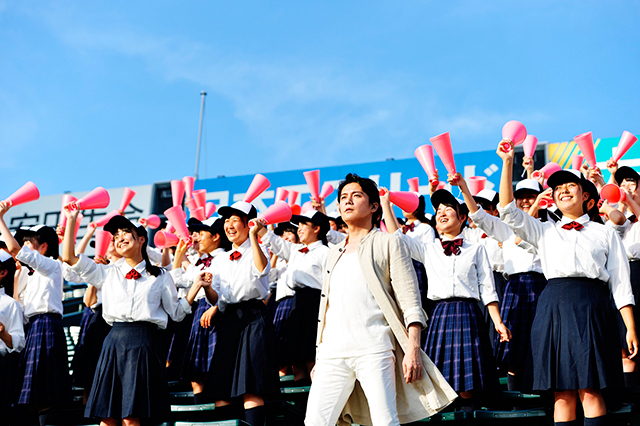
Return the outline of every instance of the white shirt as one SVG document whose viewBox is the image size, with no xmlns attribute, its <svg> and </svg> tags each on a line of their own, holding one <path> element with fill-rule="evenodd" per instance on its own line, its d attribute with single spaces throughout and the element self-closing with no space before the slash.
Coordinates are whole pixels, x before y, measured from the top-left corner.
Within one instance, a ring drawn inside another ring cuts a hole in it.
<svg viewBox="0 0 640 426">
<path fill-rule="evenodd" d="M 22 309 L 17 301 L 5 294 L 4 288 L 0 288 L 0 322 L 5 326 L 5 330 L 11 335 L 13 348 L 10 348 L 0 339 L 0 356 L 4 356 L 8 353 L 19 352 L 24 348 L 25 344 L 24 323 L 26 323 Z"/>
<path fill-rule="evenodd" d="M 334 245 L 338 244 L 345 240 L 347 236 L 347 234 L 337 231 L 330 229 L 327 233 L 327 242 Z"/>
<path fill-rule="evenodd" d="M 635 303 L 631 287 L 629 266 L 620 237 L 612 228 L 589 220 L 588 215 L 582 216 L 575 221 L 585 226 L 581 231 L 561 229 L 563 225 L 572 221 L 563 215 L 559 222 L 540 222 L 517 208 L 514 201 L 500 209 L 502 219 L 517 235 L 537 248 L 545 275 L 548 279 L 574 277 L 582 277 L 600 280 L 608 284 L 618 309 Z"/>
<path fill-rule="evenodd" d="M 63 314 L 63 291 L 62 262 L 56 259 L 44 256 L 38 252 L 30 249 L 25 244 L 16 256 L 16 259 L 30 266 L 34 271 L 33 275 L 29 276 L 27 268 L 23 268 L 18 281 L 17 293 L 19 296 L 19 301 L 27 318 L 40 314 L 50 313 Z"/>
<path fill-rule="evenodd" d="M 284 280 L 286 285 L 292 289 L 303 287 L 307 287 L 322 290 L 322 274 L 329 250 L 321 241 L 317 241 L 307 246 L 303 244 L 295 244 L 283 239 L 276 235 L 270 230 L 262 237 L 262 241 L 274 254 L 288 262 L 287 268 L 280 280 Z M 306 248 L 308 250 L 306 253 L 300 252 Z"/>
<path fill-rule="evenodd" d="M 243 244 L 237 248 L 233 248 L 224 255 L 217 257 L 211 265 L 215 265 L 212 269 L 213 278 L 212 283 L 219 295 L 218 305 L 223 312 L 226 304 L 233 304 L 254 299 L 262 300 L 266 298 L 268 294 L 268 277 L 270 269 L 270 264 L 267 260 L 267 265 L 263 271 L 258 271 L 254 262 L 250 238 L 247 238 Z M 229 257 L 236 251 L 241 254 L 241 258 L 237 260 L 233 261 Z M 269 258 L 266 248 L 260 245 L 260 249 L 268 260 Z"/>
<path fill-rule="evenodd" d="M 504 271 L 504 262 L 503 253 L 498 241 L 491 237 L 478 227 L 474 228 L 469 227 L 465 227 L 463 231 L 464 238 L 470 242 L 477 243 L 483 245 L 487 252 L 493 271 L 501 273 Z M 488 235 L 484 238 L 482 238 L 483 235 Z"/>
<path fill-rule="evenodd" d="M 490 262 L 484 246 L 476 243 L 469 243 L 460 234 L 457 238 L 464 239 L 458 255 L 445 256 L 440 240 L 425 244 L 408 237 L 399 230 L 395 233 L 402 238 L 408 245 L 412 258 L 423 263 L 427 274 L 429 284 L 428 289 L 428 298 L 432 300 L 440 300 L 452 298 L 471 298 L 482 301 L 485 305 L 498 301 Z"/>
<path fill-rule="evenodd" d="M 182 297 L 186 296 L 188 290 L 196 280 L 201 272 L 210 272 L 210 269 L 213 267 L 215 258 L 226 253 L 223 248 L 219 248 L 208 254 L 203 254 L 199 259 L 203 259 L 209 256 L 212 257 L 211 262 L 209 267 L 206 267 L 204 263 L 197 265 L 197 261 L 188 265 L 186 270 L 181 267 L 176 269 L 172 269 L 170 273 L 176 286 L 178 289 L 178 295 Z M 193 301 L 198 301 L 205 297 L 205 289 L 201 287 Z"/>
<path fill-rule="evenodd" d="M 276 267 L 271 269 L 269 276 L 270 288 L 275 285 L 276 292 L 275 295 L 275 301 L 280 301 L 286 297 L 295 296 L 295 291 L 287 286 L 285 280 L 281 279 L 286 271 L 288 266 L 286 261 L 282 258 L 278 258 L 276 262 Z"/>
<path fill-rule="evenodd" d="M 627 219 L 622 225 L 616 225 L 609 221 L 605 224 L 610 226 L 618 233 L 622 240 L 628 260 L 640 260 L 640 226 L 637 225 L 640 222 L 632 223 Z"/>
<path fill-rule="evenodd" d="M 157 266 L 162 266 L 162 256 L 163 258 L 162 250 L 159 249 L 154 247 L 151 247 L 147 245 L 147 254 L 149 259 L 151 263 Z M 170 270 L 172 266 L 172 262 L 170 262 L 165 269 Z"/>
<path fill-rule="evenodd" d="M 503 243 L 502 253 L 504 262 L 504 267 L 503 271 L 507 276 L 521 273 L 532 272 L 543 273 L 542 264 L 535 248 L 530 244 L 525 241 L 516 244 L 516 236 L 509 226 L 497 217 L 488 214 L 480 207 L 475 213 L 468 215 L 480 229 L 489 236 Z"/>
<path fill-rule="evenodd" d="M 135 268 L 131 268 L 123 258 L 109 265 L 97 264 L 81 253 L 77 263 L 71 267 L 78 274 L 98 289 L 102 289 L 103 309 L 103 316 L 106 322 L 111 325 L 115 322 L 132 322 L 143 321 L 157 324 L 160 329 L 166 328 L 169 315 L 175 321 L 181 321 L 191 310 L 189 303 L 184 299 L 178 299 L 175 285 L 169 273 L 162 273 L 157 277 L 152 276 L 145 270 L 146 262 L 142 260 Z M 138 280 L 124 278 L 133 269 L 142 275 Z"/>
<path fill-rule="evenodd" d="M 358 356 L 382 352 L 394 349 L 391 329 L 367 285 L 358 260 L 358 254 L 354 252 L 349 254 L 343 253 L 334 267 L 328 289 L 328 307 L 325 317 L 325 324 L 317 354 L 317 358 L 342 358 Z"/>
<path fill-rule="evenodd" d="M 415 220 L 412 222 L 414 226 L 413 230 L 409 230 L 404 234 L 412 238 L 417 239 L 425 243 L 429 243 L 435 241 L 435 233 L 433 229 L 429 224 L 423 223 L 418 220 Z"/>
</svg>

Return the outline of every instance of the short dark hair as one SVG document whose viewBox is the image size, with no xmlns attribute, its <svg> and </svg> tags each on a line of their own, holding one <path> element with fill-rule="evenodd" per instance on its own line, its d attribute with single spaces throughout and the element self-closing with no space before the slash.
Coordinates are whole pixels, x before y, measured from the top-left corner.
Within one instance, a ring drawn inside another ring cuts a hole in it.
<svg viewBox="0 0 640 426">
<path fill-rule="evenodd" d="M 456 211 L 458 218 L 462 222 L 460 228 L 459 233 L 461 233 L 467 225 L 468 217 L 468 210 L 466 209 L 466 205 L 462 205 L 458 203 L 442 202 L 441 205 L 444 205 L 453 209 Z M 435 213 L 433 217 L 435 224 L 435 217 Z M 437 231 L 434 225 L 434 229 Z M 464 216 L 464 221 L 463 219 Z"/>
<path fill-rule="evenodd" d="M 368 196 L 370 205 L 377 203 L 379 207 L 374 212 L 372 218 L 372 224 L 375 228 L 379 226 L 382 215 L 382 210 L 380 204 L 380 197 L 377 184 L 371 179 L 358 176 L 357 174 L 349 173 L 344 180 L 340 182 L 338 189 L 338 203 L 340 202 L 341 194 L 345 186 L 352 183 L 357 183 L 361 188 L 364 193 Z"/>
<path fill-rule="evenodd" d="M 27 241 L 41 245 L 47 243 L 48 246 L 46 251 L 45 256 L 50 257 L 54 259 L 58 259 L 59 255 L 59 240 L 57 235 L 53 229 L 49 227 L 42 227 L 40 232 L 36 231 L 28 231 L 24 237 L 22 242 Z"/>
<path fill-rule="evenodd" d="M 5 292 L 8 296 L 13 297 L 14 276 L 16 271 L 16 263 L 14 258 L 10 257 L 5 261 L 0 263 L 0 271 L 6 270 L 7 272 L 4 278 L 0 278 L 0 288 L 5 288 Z"/>
</svg>

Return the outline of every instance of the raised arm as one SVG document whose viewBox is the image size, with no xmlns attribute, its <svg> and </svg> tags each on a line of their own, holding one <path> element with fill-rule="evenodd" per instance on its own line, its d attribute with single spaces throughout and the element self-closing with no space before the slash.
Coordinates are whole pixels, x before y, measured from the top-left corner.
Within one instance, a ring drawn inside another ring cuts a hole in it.
<svg viewBox="0 0 640 426">
<path fill-rule="evenodd" d="M 257 226 L 252 226 L 249 232 L 249 236 L 251 243 L 254 264 L 257 270 L 261 273 L 265 272 L 266 269 L 270 266 L 269 261 L 263 252 L 258 242 L 258 232 L 260 228 Z M 252 219 L 251 223 L 263 225 L 257 220 Z"/>
<path fill-rule="evenodd" d="M 499 193 L 500 206 L 505 207 L 514 200 L 513 189 L 513 171 L 514 149 L 512 149 L 508 152 L 505 152 L 502 147 L 502 140 L 498 147 L 497 152 L 498 156 L 503 159 L 503 163 Z"/>
<path fill-rule="evenodd" d="M 63 247 L 61 255 L 64 262 L 72 266 L 77 263 L 79 259 L 75 252 L 74 241 L 74 232 L 77 218 L 79 211 L 77 210 L 71 211 L 66 205 L 63 209 L 64 214 L 67 216 L 67 223 L 63 240 Z"/>
<path fill-rule="evenodd" d="M 0 232 L 7 246 L 7 250 L 14 256 L 20 251 L 20 245 L 15 239 L 5 222 L 4 216 L 11 206 L 3 201 L 0 204 Z"/>
<path fill-rule="evenodd" d="M 96 227 L 95 223 L 91 222 L 87 227 L 87 231 L 81 240 L 78 244 L 75 249 L 75 253 L 77 254 L 84 253 L 95 231 Z M 65 232 L 66 234 L 66 229 Z"/>
<path fill-rule="evenodd" d="M 459 172 L 455 174 L 448 174 L 448 182 L 453 186 L 458 186 L 462 192 L 465 203 L 467 206 L 471 215 L 478 211 L 479 208 L 469 189 L 467 184 L 465 180 Z"/>
</svg>

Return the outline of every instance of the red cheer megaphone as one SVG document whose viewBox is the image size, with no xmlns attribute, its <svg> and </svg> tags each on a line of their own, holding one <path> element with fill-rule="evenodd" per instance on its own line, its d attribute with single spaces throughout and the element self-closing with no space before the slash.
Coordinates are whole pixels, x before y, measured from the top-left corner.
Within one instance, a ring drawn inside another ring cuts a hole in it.
<svg viewBox="0 0 640 426">
<path fill-rule="evenodd" d="M 270 182 L 266 177 L 261 174 L 256 174 L 253 180 L 244 196 L 243 201 L 250 203 L 266 190 L 270 187 Z"/>
<path fill-rule="evenodd" d="M 600 196 L 604 199 L 610 204 L 615 204 L 621 201 L 626 200 L 626 193 L 620 188 L 616 185 L 611 183 L 603 186 L 600 192 Z"/>
<path fill-rule="evenodd" d="M 199 190 L 193 191 L 192 196 L 193 194 L 193 199 L 195 200 L 196 206 L 201 208 L 205 208 L 206 204 L 206 196 L 207 192 L 204 188 Z"/>
<path fill-rule="evenodd" d="M 403 211 L 412 213 L 418 208 L 419 202 L 419 196 L 413 192 L 395 191 L 389 191 L 389 199 L 393 204 L 397 206 Z M 380 189 L 380 195 L 384 195 L 386 191 L 384 189 Z"/>
<path fill-rule="evenodd" d="M 449 173 L 454 174 L 456 173 L 454 158 L 449 131 L 444 133 L 436 136 L 429 139 L 431 142 L 434 148 L 443 162 L 445 167 Z"/>
<path fill-rule="evenodd" d="M 320 171 L 318 170 L 309 171 L 303 172 L 306 181 L 312 197 L 318 199 L 319 197 L 319 179 Z"/>
<path fill-rule="evenodd" d="M 486 184 L 487 178 L 482 176 L 473 176 L 468 179 L 468 186 L 471 193 L 474 196 L 484 189 Z"/>
<path fill-rule="evenodd" d="M 212 216 L 215 212 L 216 211 L 216 207 L 215 203 L 211 202 L 207 202 L 205 206 L 205 212 L 206 218 L 208 218 Z"/>
<path fill-rule="evenodd" d="M 40 198 L 39 190 L 33 182 L 29 181 L 16 191 L 4 200 L 10 207 L 16 206 L 22 204 L 36 200 Z"/>
<path fill-rule="evenodd" d="M 572 163 L 571 168 L 575 170 L 580 170 L 582 166 L 584 159 L 584 157 L 576 154 L 572 156 Z"/>
<path fill-rule="evenodd" d="M 171 232 L 160 231 L 155 234 L 154 239 L 154 243 L 157 248 L 162 249 L 175 246 L 179 243 L 179 237 Z"/>
<path fill-rule="evenodd" d="M 539 170 L 534 171 L 532 175 L 532 179 L 538 179 L 542 178 L 547 179 L 554 173 L 563 169 L 555 162 L 549 162 L 543 167 Z"/>
<path fill-rule="evenodd" d="M 184 188 L 187 200 L 194 197 L 192 196 L 195 180 L 195 178 L 190 176 L 184 176 L 182 180 L 184 184 Z"/>
<path fill-rule="evenodd" d="M 276 191 L 275 201 L 285 201 L 288 195 L 289 195 L 289 191 L 286 189 L 279 187 Z"/>
<path fill-rule="evenodd" d="M 125 187 L 119 210 L 123 215 L 126 209 L 129 205 L 132 199 L 136 194 L 136 192 L 127 187 Z"/>
<path fill-rule="evenodd" d="M 526 127 L 520 122 L 515 120 L 511 120 L 506 123 L 503 127 L 502 132 L 502 138 L 505 142 L 502 143 L 503 151 L 508 152 L 514 147 L 523 143 L 527 135 Z"/>
<path fill-rule="evenodd" d="M 140 224 L 144 226 L 146 226 L 151 229 L 156 229 L 160 226 L 161 222 L 161 218 L 154 214 L 150 214 L 147 218 L 143 218 L 139 219 Z"/>
<path fill-rule="evenodd" d="M 590 167 L 594 168 L 597 166 L 594 147 L 592 132 L 587 132 L 574 137 L 574 140 L 580 149 L 581 153 L 584 157 Z"/>
<path fill-rule="evenodd" d="M 186 215 L 183 210 L 181 206 L 175 206 L 166 210 L 164 213 L 167 218 L 175 229 L 179 237 L 186 241 L 190 241 L 190 236 L 185 220 Z"/>
<path fill-rule="evenodd" d="M 95 229 L 95 255 L 98 256 L 105 257 L 113 237 L 111 233 L 100 229 Z"/>
<path fill-rule="evenodd" d="M 547 209 L 548 208 L 554 204 L 552 200 L 544 199 L 543 197 L 538 204 L 539 207 L 543 209 Z"/>
<path fill-rule="evenodd" d="M 414 178 L 407 179 L 408 184 L 411 192 L 419 193 L 419 179 L 418 177 L 414 177 Z"/>
<path fill-rule="evenodd" d="M 621 137 L 617 147 L 616 152 L 613 157 L 614 161 L 618 162 L 622 157 L 633 145 L 637 141 L 637 137 L 628 131 L 624 131 Z"/>
<path fill-rule="evenodd" d="M 322 199 L 326 199 L 329 195 L 333 193 L 334 189 L 333 185 L 327 182 L 325 182 L 322 187 L 320 191 L 320 196 Z"/>
<path fill-rule="evenodd" d="M 523 143 L 523 148 L 524 156 L 529 157 L 533 157 L 537 146 L 538 140 L 536 136 L 532 135 L 527 135 Z"/>
<path fill-rule="evenodd" d="M 185 183 L 180 180 L 171 180 L 171 190 L 172 196 L 173 206 L 182 205 L 183 198 L 185 193 Z"/>
<path fill-rule="evenodd" d="M 301 206 L 297 204 L 295 204 L 290 206 L 292 213 L 292 215 L 300 215 L 301 213 Z"/>
<path fill-rule="evenodd" d="M 117 210 L 113 210 L 98 220 L 94 222 L 95 226 L 98 227 L 104 227 L 109 221 L 109 220 L 115 216 L 121 215 L 121 212 Z"/>
<path fill-rule="evenodd" d="M 435 161 L 433 151 L 433 147 L 430 145 L 422 145 L 417 148 L 414 152 L 415 157 L 416 157 L 427 174 L 430 181 L 435 179 L 435 174 L 436 170 L 435 165 Z"/>
<path fill-rule="evenodd" d="M 108 191 L 102 187 L 98 187 L 91 191 L 83 197 L 76 201 L 70 203 L 69 208 L 71 210 L 80 210 L 103 209 L 109 206 L 110 201 L 110 197 Z"/>
</svg>

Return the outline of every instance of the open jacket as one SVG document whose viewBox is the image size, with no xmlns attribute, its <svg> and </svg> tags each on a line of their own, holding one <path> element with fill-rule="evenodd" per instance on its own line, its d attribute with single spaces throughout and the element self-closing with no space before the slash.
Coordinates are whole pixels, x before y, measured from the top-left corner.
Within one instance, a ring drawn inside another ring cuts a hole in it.
<svg viewBox="0 0 640 426">
<path fill-rule="evenodd" d="M 422 379 L 409 384 L 405 382 L 402 365 L 404 355 L 409 345 L 407 326 L 413 323 L 419 323 L 425 326 L 426 316 L 421 306 L 417 280 L 409 252 L 404 242 L 396 236 L 381 232 L 376 227 L 362 239 L 357 250 L 359 263 L 369 288 L 391 329 L 395 340 L 397 409 L 400 423 L 407 423 L 417 421 L 433 415 L 451 403 L 458 396 L 427 355 L 421 350 L 424 369 Z M 339 425 L 352 423 L 363 424 L 372 424 L 369 407 L 361 386 L 357 382 L 338 421 Z M 324 274 L 317 338 L 317 347 L 322 341 L 322 336 L 328 304 L 329 284 L 334 267 L 344 251 L 346 240 L 333 247 L 329 253 Z"/>
</svg>

